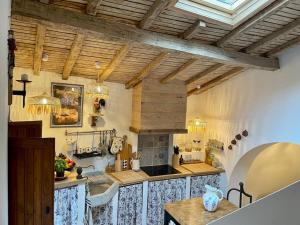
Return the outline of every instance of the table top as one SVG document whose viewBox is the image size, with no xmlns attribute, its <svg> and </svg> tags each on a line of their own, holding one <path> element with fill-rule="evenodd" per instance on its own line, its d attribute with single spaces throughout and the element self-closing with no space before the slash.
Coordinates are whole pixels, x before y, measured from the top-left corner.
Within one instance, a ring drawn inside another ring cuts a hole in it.
<svg viewBox="0 0 300 225">
<path fill-rule="evenodd" d="M 202 202 L 202 198 L 195 198 L 166 204 L 165 209 L 176 221 L 182 225 L 205 225 L 226 215 L 238 209 L 235 205 L 224 199 L 220 204 L 219 208 L 214 212 L 210 212 L 206 211 L 204 207 Z"/>
</svg>

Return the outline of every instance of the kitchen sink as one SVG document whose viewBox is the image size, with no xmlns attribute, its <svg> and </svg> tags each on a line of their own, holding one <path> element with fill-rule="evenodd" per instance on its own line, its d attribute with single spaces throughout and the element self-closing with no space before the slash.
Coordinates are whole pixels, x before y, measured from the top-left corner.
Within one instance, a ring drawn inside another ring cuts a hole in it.
<svg viewBox="0 0 300 225">
<path fill-rule="evenodd" d="M 87 190 L 86 201 L 91 207 L 94 207 L 107 204 L 114 196 L 118 191 L 119 185 L 119 183 L 115 181 L 108 176 L 102 172 L 92 172 L 88 173 L 85 173 L 84 176 L 88 177 L 87 183 L 86 186 Z"/>
</svg>

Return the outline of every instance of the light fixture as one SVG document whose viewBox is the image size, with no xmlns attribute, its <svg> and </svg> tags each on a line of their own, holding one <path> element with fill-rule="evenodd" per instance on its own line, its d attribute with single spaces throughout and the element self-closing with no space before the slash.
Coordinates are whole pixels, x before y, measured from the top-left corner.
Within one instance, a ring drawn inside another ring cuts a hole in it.
<svg viewBox="0 0 300 225">
<path fill-rule="evenodd" d="M 96 69 L 100 69 L 101 67 L 101 62 L 100 61 L 96 61 L 95 64 Z"/>
<path fill-rule="evenodd" d="M 188 124 L 188 128 L 189 132 L 198 132 L 206 128 L 207 122 L 204 121 L 199 118 L 195 118 L 195 119 L 189 121 Z"/>
<path fill-rule="evenodd" d="M 43 94 L 36 96 L 32 97 L 28 97 L 27 102 L 27 109 L 30 114 L 35 115 L 47 114 L 52 113 L 56 113 L 60 111 L 61 109 L 61 103 L 59 98 L 53 97 L 44 92 Z"/>
<path fill-rule="evenodd" d="M 199 89 L 201 88 L 201 85 L 197 85 L 196 88 Z"/>
<path fill-rule="evenodd" d="M 94 86 L 90 89 L 91 90 L 86 91 L 86 95 L 89 97 L 93 97 L 92 98 L 96 97 L 104 99 L 107 99 L 109 96 L 109 89 L 106 85 L 102 84 L 98 84 Z"/>
<path fill-rule="evenodd" d="M 42 61 L 47 62 L 49 58 L 49 57 L 48 53 L 44 52 L 42 54 Z"/>
</svg>

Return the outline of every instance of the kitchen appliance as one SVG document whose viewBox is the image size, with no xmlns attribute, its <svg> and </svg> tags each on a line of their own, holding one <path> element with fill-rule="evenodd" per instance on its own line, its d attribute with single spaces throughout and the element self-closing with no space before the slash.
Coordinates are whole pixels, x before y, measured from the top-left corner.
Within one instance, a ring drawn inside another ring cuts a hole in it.
<svg viewBox="0 0 300 225">
<path fill-rule="evenodd" d="M 157 165 L 155 166 L 149 166 L 141 167 L 141 170 L 145 172 L 147 175 L 152 176 L 170 175 L 171 174 L 179 174 L 180 172 L 172 167 L 168 165 Z"/>
</svg>

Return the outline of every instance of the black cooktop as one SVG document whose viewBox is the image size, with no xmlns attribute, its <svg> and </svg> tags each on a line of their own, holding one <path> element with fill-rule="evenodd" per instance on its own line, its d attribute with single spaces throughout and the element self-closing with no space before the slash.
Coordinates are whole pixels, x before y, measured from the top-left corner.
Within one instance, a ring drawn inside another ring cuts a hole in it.
<svg viewBox="0 0 300 225">
<path fill-rule="evenodd" d="M 141 167 L 141 171 L 142 169 L 147 175 L 152 176 L 158 176 L 172 174 L 176 174 L 180 173 L 179 171 L 168 165 L 158 165 L 156 166 L 151 166 Z"/>
</svg>

